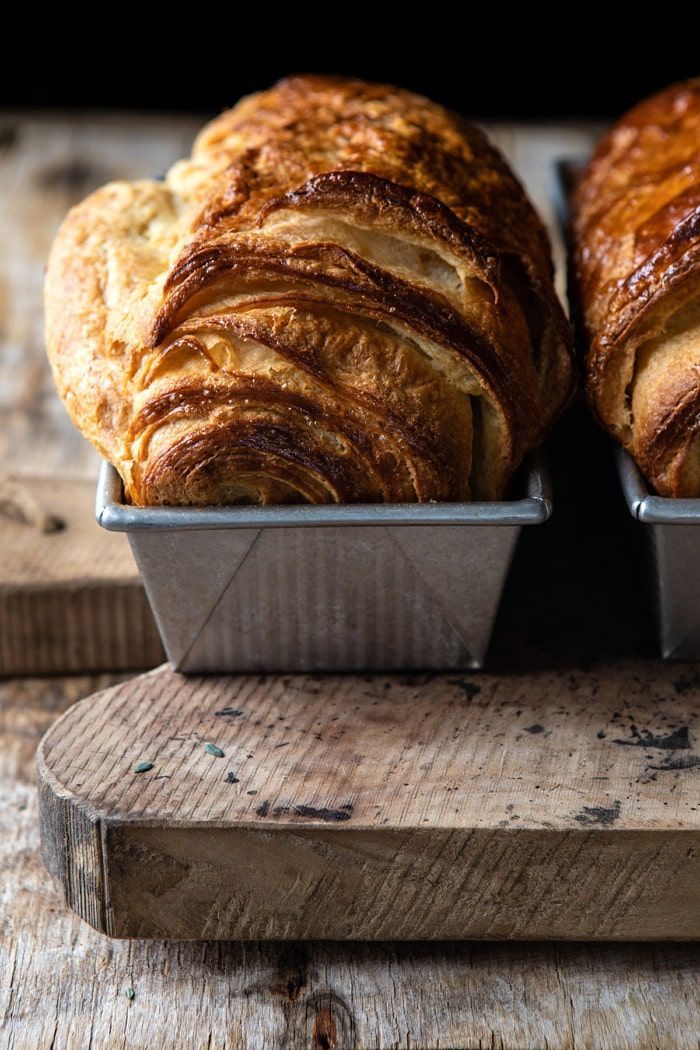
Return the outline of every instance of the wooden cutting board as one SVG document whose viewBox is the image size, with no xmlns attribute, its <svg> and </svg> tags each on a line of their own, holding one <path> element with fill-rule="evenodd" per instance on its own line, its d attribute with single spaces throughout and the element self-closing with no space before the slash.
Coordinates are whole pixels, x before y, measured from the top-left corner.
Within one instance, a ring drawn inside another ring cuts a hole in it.
<svg viewBox="0 0 700 1050">
<path fill-rule="evenodd" d="M 679 939 L 700 937 L 700 756 L 697 746 L 700 673 L 689 666 L 636 662 L 584 671 L 539 671 L 526 674 L 388 677 L 181 677 L 165 667 L 100 693 L 72 707 L 46 734 L 38 752 L 43 857 L 70 905 L 94 927 L 116 937 L 320 939 Z M 144 761 L 153 767 L 133 772 Z"/>
<path fill-rule="evenodd" d="M 95 481 L 13 476 L 0 482 L 0 676 L 149 668 L 163 660 L 163 649 L 125 536 L 107 533 L 94 520 Z"/>
</svg>

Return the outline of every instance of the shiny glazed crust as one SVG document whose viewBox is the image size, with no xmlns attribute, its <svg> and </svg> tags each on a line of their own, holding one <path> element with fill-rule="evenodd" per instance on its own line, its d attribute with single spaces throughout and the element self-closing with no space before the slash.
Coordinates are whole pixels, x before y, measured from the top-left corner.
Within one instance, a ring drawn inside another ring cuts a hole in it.
<svg viewBox="0 0 700 1050">
<path fill-rule="evenodd" d="M 525 451 L 539 442 L 570 394 L 573 380 L 568 328 L 555 295 L 546 233 L 516 179 L 482 132 L 428 100 L 391 87 L 325 77 L 294 77 L 244 100 L 202 130 L 190 159 L 174 165 L 164 181 L 112 182 L 70 212 L 54 242 L 46 279 L 46 339 L 56 382 L 75 424 L 117 468 L 135 505 L 499 499 Z"/>
<path fill-rule="evenodd" d="M 635 107 L 603 138 L 574 194 L 575 267 L 578 293 L 587 334 L 586 381 L 589 400 L 603 424 L 629 450 L 649 481 L 662 496 L 700 497 L 700 78 L 670 87 Z"/>
</svg>

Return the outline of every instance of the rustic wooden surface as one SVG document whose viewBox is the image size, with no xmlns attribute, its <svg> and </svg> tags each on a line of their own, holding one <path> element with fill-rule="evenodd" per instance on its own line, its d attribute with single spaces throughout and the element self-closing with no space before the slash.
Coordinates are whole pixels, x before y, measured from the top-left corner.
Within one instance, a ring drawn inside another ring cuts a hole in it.
<svg viewBox="0 0 700 1050">
<path fill-rule="evenodd" d="M 51 728 L 37 753 L 42 834 L 45 861 L 73 907 L 92 925 L 114 936 L 191 938 L 512 939 L 700 938 L 700 749 L 696 749 L 700 703 L 700 675 L 691 666 L 636 663 L 581 672 L 530 672 L 518 675 L 183 677 L 164 667 L 77 704 Z M 133 772 L 143 760 L 153 768 Z M 212 742 L 223 754 L 206 753 Z"/>
<path fill-rule="evenodd" d="M 125 536 L 106 533 L 94 520 L 94 482 L 80 479 L 23 477 L 0 483 L 0 675 L 82 672 L 106 669 L 141 669 L 163 660 L 162 646 Z M 8 497 L 2 506 L 3 491 Z"/>
<path fill-rule="evenodd" d="M 39 859 L 34 753 L 39 737 L 70 702 L 109 683 L 106 678 L 75 678 L 0 683 L 0 1047 L 22 1048 L 91 1046 L 274 1047 L 454 1047 L 681 1050 L 698 1046 L 698 953 L 693 945 L 402 944 L 254 944 L 111 941 L 93 931 L 60 902 Z M 188 149 L 198 118 L 40 117 L 0 114 L 0 210 L 4 245 L 0 257 L 0 410 L 0 470 L 95 480 L 97 457 L 69 423 L 52 387 L 40 337 L 42 265 L 53 233 L 68 206 L 108 178 L 158 174 Z M 639 535 L 624 513 L 606 452 L 592 462 L 592 450 L 602 443 L 592 428 L 580 444 L 565 440 L 573 425 L 566 421 L 553 449 L 558 508 L 552 523 L 525 533 L 504 604 L 492 661 L 513 667 L 577 666 L 594 653 L 619 656 L 654 652 L 648 597 L 633 566 L 640 551 Z M 595 128 L 553 125 L 491 129 L 519 170 L 551 226 L 552 160 L 588 150 Z M 606 521 L 590 515 L 591 491 L 580 491 L 574 480 L 584 464 L 594 480 L 593 506 L 606 499 L 614 514 Z M 561 263 L 564 249 L 553 225 L 555 259 Z M 568 593 L 577 596 L 564 611 L 555 598 Z"/>
<path fill-rule="evenodd" d="M 492 1048 L 520 1050 L 696 1050 L 698 1034 L 698 948 L 691 944 L 563 944 L 269 943 L 114 941 L 96 933 L 65 907 L 48 880 L 39 856 L 34 750 L 41 735 L 74 700 L 108 684 L 106 677 L 22 681 L 0 684 L 0 1046 L 9 1050 L 71 1050 L 78 1047 L 121 1048 L 170 1047 L 217 1050 L 349 1050 L 353 1047 L 394 1048 Z"/>
</svg>

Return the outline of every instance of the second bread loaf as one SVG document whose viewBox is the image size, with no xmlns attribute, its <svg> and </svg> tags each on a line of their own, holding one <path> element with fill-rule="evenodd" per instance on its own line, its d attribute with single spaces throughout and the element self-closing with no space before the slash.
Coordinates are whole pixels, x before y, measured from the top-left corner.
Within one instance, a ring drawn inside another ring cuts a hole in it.
<svg viewBox="0 0 700 1050">
<path fill-rule="evenodd" d="M 700 497 L 700 78 L 671 87 L 628 112 L 602 140 L 580 182 L 573 202 L 577 285 L 589 346 L 585 364 L 588 397 L 601 421 L 632 454 L 649 481 L 662 496 Z"/>
</svg>

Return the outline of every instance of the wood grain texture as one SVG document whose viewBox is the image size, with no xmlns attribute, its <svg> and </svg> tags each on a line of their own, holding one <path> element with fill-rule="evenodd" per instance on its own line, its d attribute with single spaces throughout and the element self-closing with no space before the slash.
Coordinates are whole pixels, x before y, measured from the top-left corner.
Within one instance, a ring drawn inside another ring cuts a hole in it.
<svg viewBox="0 0 700 1050">
<path fill-rule="evenodd" d="M 159 636 L 125 536 L 107 533 L 96 524 L 93 513 L 94 487 L 91 481 L 60 479 L 21 478 L 18 489 L 38 509 L 55 517 L 63 526 L 56 531 L 44 532 L 34 523 L 0 515 L 0 675 L 15 675 L 150 667 L 164 658 Z"/>
<path fill-rule="evenodd" d="M 700 1023 L 698 1004 L 699 948 L 688 944 L 347 943 L 269 943 L 113 941 L 95 932 L 64 906 L 48 880 L 39 856 L 37 802 L 33 779 L 34 750 L 40 735 L 74 700 L 107 684 L 107 678 L 78 678 L 0 683 L 0 1046 L 5 1050 L 72 1050 L 76 1047 L 132 1048 L 170 1046 L 190 1050 L 295 1050 L 299 1048 L 346 1050 L 356 1047 L 410 1050 L 497 1048 L 507 1050 L 695 1050 Z"/>
<path fill-rule="evenodd" d="M 95 927 L 119 937 L 228 938 L 554 938 L 611 939 L 700 937 L 700 821 L 696 741 L 700 680 L 691 668 L 635 664 L 583 672 L 543 672 L 509 676 L 335 677 L 181 677 L 164 667 L 77 705 L 49 731 L 37 753 L 45 862 L 73 907 Z M 154 764 L 147 772 L 132 772 L 143 759 Z M 219 757 L 206 753 L 212 741 L 225 753 Z"/>
<path fill-rule="evenodd" d="M 108 940 L 81 922 L 52 889 L 39 856 L 37 800 L 33 771 L 35 744 L 57 715 L 76 699 L 104 686 L 108 679 L 82 678 L 0 683 L 0 1046 L 19 1050 L 162 1046 L 239 1050 L 303 1046 L 402 1048 L 476 1048 L 574 1050 L 691 1050 L 698 1043 L 698 948 L 690 944 L 421 944 L 164 942 Z M 44 357 L 41 329 L 41 286 L 45 251 L 66 207 L 108 178 L 160 172 L 188 149 L 200 118 L 37 117 L 6 114 L 0 118 L 0 202 L 5 250 L 0 255 L 3 325 L 0 334 L 0 465 L 23 472 L 83 476 L 94 487 L 96 456 L 69 423 L 55 395 Z M 590 461 L 590 447 L 598 438 L 592 428 L 586 439 L 585 462 L 563 443 L 558 481 L 560 508 L 552 524 L 580 554 L 575 564 L 553 551 L 550 527 L 529 533 L 514 583 L 518 594 L 532 593 L 541 563 L 554 564 L 559 587 L 577 593 L 578 611 L 564 614 L 545 584 L 539 593 L 546 638 L 533 652 L 531 610 L 507 604 L 507 649 L 500 644 L 493 656 L 521 666 L 567 664 L 596 650 L 627 653 L 651 642 L 640 596 L 623 598 L 637 578 L 623 572 L 635 541 L 632 522 L 591 523 L 578 496 L 573 507 L 585 520 L 585 533 L 575 528 L 576 515 L 562 513 L 561 491 Z M 552 125 L 488 128 L 524 179 L 545 220 L 556 232 L 549 195 L 553 158 L 587 153 L 594 134 L 590 128 Z M 615 511 L 612 471 L 607 489 L 595 494 Z M 607 477 L 602 453 L 592 469 L 598 486 Z M 554 258 L 562 264 L 563 248 L 557 238 Z M 670 752 L 650 750 L 662 765 Z M 677 774 L 659 771 L 662 782 Z"/>
</svg>

